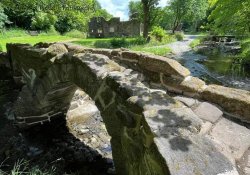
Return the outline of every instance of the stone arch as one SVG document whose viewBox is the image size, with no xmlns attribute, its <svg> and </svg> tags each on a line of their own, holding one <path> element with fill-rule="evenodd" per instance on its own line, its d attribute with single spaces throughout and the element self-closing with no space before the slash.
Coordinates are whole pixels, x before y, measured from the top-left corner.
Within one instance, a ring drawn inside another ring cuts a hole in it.
<svg viewBox="0 0 250 175">
<path fill-rule="evenodd" d="M 237 174 L 236 170 L 229 160 L 218 151 L 212 142 L 208 138 L 202 137 L 199 133 L 202 122 L 191 110 L 173 99 L 161 91 L 154 91 L 147 87 L 136 78 L 126 73 L 125 69 L 103 55 L 84 53 L 67 53 L 54 56 L 48 55 L 47 49 L 39 49 L 28 46 L 19 46 L 11 45 L 9 49 L 10 58 L 25 70 L 34 69 L 36 77 L 31 87 L 30 82 L 26 82 L 27 86 L 24 87 L 16 104 L 15 111 L 19 124 L 25 124 L 29 123 L 29 119 L 35 119 L 41 122 L 43 118 L 49 118 L 54 116 L 57 112 L 66 111 L 71 98 L 77 87 L 82 89 L 95 101 L 97 106 L 101 113 L 108 132 L 111 137 L 111 141 L 113 156 L 117 174 L 141 175 L 148 174 L 164 175 L 169 174 L 179 175 L 184 174 L 190 175 L 195 174 Z"/>
<path fill-rule="evenodd" d="M 132 83 L 136 83 L 133 88 L 146 89 L 142 84 L 138 83 L 134 80 L 130 80 L 123 81 L 126 77 L 120 72 L 122 68 L 113 62 L 108 60 L 106 56 L 100 55 L 80 54 L 76 56 L 66 55 L 56 57 L 54 64 L 49 67 L 43 76 L 36 78 L 34 86 L 24 87 L 23 93 L 26 97 L 29 93 L 32 97 L 33 107 L 42 113 L 36 113 L 37 119 L 40 120 L 44 117 L 45 121 L 49 116 L 44 115 L 52 110 L 43 106 L 51 106 L 58 105 L 57 112 L 62 107 L 68 106 L 70 102 L 77 87 L 83 90 L 95 101 L 97 106 L 101 113 L 108 132 L 111 137 L 112 151 L 116 169 L 118 174 L 168 174 L 168 168 L 164 166 L 163 160 L 157 150 L 156 146 L 152 144 L 152 140 L 153 136 L 148 126 L 143 126 L 147 123 L 141 121 L 142 117 L 141 109 L 126 101 L 132 94 L 126 91 L 126 87 L 120 87 L 121 92 L 113 90 L 120 85 L 115 80 L 121 81 L 128 86 Z M 20 101 L 16 102 L 16 113 L 20 123 L 28 124 L 34 122 L 35 117 L 27 116 L 27 110 L 21 112 L 19 107 L 24 105 L 27 101 Z M 62 104 L 58 104 L 59 100 L 54 98 L 54 95 L 64 101 Z"/>
</svg>

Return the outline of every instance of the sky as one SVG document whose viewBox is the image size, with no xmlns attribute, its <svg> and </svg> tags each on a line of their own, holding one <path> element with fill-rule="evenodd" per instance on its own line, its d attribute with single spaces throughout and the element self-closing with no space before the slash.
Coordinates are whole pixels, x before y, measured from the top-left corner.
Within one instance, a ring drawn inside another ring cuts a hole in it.
<svg viewBox="0 0 250 175">
<path fill-rule="evenodd" d="M 129 16 L 128 15 L 128 7 L 129 1 L 139 1 L 137 0 L 98 0 L 102 7 L 103 8 L 105 9 L 111 14 L 115 17 L 120 17 L 124 22 L 124 20 L 128 20 Z M 160 0 L 158 5 L 162 7 L 167 5 L 167 1 L 169 0 Z"/>
</svg>

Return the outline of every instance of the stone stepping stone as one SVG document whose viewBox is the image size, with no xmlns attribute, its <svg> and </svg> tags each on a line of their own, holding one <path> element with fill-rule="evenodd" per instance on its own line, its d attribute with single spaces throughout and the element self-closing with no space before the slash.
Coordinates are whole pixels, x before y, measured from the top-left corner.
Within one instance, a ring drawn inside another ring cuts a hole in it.
<svg viewBox="0 0 250 175">
<path fill-rule="evenodd" d="M 194 110 L 195 114 L 199 116 L 202 119 L 206 121 L 208 121 L 212 123 L 215 123 L 223 114 L 223 112 L 215 106 L 209 103 L 205 102 L 202 103 Z"/>
<path fill-rule="evenodd" d="M 250 130 L 245 127 L 235 123 L 227 119 L 223 118 L 216 124 L 212 130 L 211 129 L 210 135 L 214 141 L 218 143 L 223 147 L 231 152 L 232 156 L 237 160 L 239 160 L 244 154 L 248 149 L 250 146 Z"/>
</svg>

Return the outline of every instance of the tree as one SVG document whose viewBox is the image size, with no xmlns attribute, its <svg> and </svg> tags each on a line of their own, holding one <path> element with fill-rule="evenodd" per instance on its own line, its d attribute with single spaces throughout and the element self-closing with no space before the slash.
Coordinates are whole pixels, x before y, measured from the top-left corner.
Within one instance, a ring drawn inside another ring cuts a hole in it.
<svg viewBox="0 0 250 175">
<path fill-rule="evenodd" d="M 32 24 L 31 24 L 33 29 L 40 30 L 49 30 L 51 26 L 54 26 L 57 20 L 57 17 L 52 13 L 37 12 L 33 18 L 32 19 Z"/>
<path fill-rule="evenodd" d="M 198 29 L 198 25 L 200 21 L 201 22 L 204 18 L 206 18 L 208 7 L 209 7 L 208 2 L 207 0 L 194 0 L 190 3 L 192 3 L 190 10 L 190 11 L 187 15 L 185 20 L 190 22 L 193 24 L 193 28 L 197 33 Z"/>
<path fill-rule="evenodd" d="M 4 12 L 4 11 L 0 3 L 0 32 L 4 27 L 6 22 L 8 22 L 8 19 Z"/>
<path fill-rule="evenodd" d="M 157 16 L 158 15 L 154 12 L 157 12 L 157 6 L 159 2 L 159 0 L 141 0 L 142 5 L 143 9 L 143 23 L 144 27 L 143 32 L 143 37 L 146 38 L 147 38 L 149 33 L 150 27 L 152 27 L 152 25 Z"/>
<path fill-rule="evenodd" d="M 168 6 L 167 6 L 163 8 L 161 14 L 159 18 L 159 24 L 157 24 L 166 30 L 169 30 L 173 28 L 173 24 L 174 20 L 173 16 L 174 16 L 173 10 Z"/>
<path fill-rule="evenodd" d="M 189 13 L 191 9 L 191 4 L 192 6 L 191 1 L 193 0 L 171 0 L 170 3 L 170 8 L 172 9 L 174 16 L 173 27 L 172 31 L 173 31 L 174 34 L 175 32 L 181 23 L 184 17 Z"/>
<path fill-rule="evenodd" d="M 195 28 L 197 28 L 199 20 L 200 21 L 206 17 L 206 13 L 208 8 L 208 1 L 206 0 L 171 0 L 170 3 L 170 7 L 173 12 L 174 19 L 173 22 L 173 26 L 172 30 L 174 34 L 176 30 L 183 21 L 188 22 L 194 24 Z"/>
<path fill-rule="evenodd" d="M 129 4 L 129 15 L 130 17 L 136 14 L 137 14 L 137 19 L 141 22 L 143 22 L 143 10 L 142 3 L 139 1 L 130 1 Z"/>
<path fill-rule="evenodd" d="M 69 29 L 75 29 L 83 31 L 86 31 L 89 19 L 93 16 L 103 16 L 108 19 L 109 15 L 106 11 L 101 9 L 100 5 L 97 0 L 38 0 L 1 0 L 4 6 L 4 8 L 11 21 L 16 25 L 23 28 L 30 29 L 34 24 L 34 20 L 40 21 L 40 19 L 44 19 L 46 21 L 44 17 L 48 19 L 46 16 L 41 14 L 49 14 L 50 16 L 56 15 L 58 19 L 58 23 L 56 23 L 56 28 L 61 27 L 65 29 L 61 31 L 66 31 Z M 64 21 L 67 21 L 66 27 L 62 26 Z M 40 23 L 38 28 L 36 25 L 36 29 L 41 27 Z M 33 25 L 31 24 L 33 20 Z"/>
<path fill-rule="evenodd" d="M 249 34 L 250 32 L 250 1 L 248 0 L 237 0 L 237 2 L 234 0 L 218 0 L 220 1 L 213 0 L 210 5 L 214 5 L 214 9 L 209 17 L 209 20 L 211 24 L 211 29 L 215 32 L 219 34 Z"/>
</svg>

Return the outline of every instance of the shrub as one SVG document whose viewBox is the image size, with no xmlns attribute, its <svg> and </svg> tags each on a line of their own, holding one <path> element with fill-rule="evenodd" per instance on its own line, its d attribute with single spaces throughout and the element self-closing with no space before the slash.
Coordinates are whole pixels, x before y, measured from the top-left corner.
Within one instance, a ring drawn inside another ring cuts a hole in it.
<svg viewBox="0 0 250 175">
<path fill-rule="evenodd" d="M 130 45 L 143 45 L 147 43 L 147 40 L 141 36 L 138 37 L 134 39 L 129 42 Z"/>
<path fill-rule="evenodd" d="M 73 30 L 73 27 L 71 23 L 70 22 L 69 18 L 65 17 L 59 17 L 59 18 L 55 25 L 56 30 L 60 32 L 61 34 L 71 31 L 69 30 Z"/>
<path fill-rule="evenodd" d="M 158 26 L 154 26 L 150 34 L 151 34 L 151 36 L 155 37 L 157 40 L 161 42 L 163 38 L 166 34 L 165 30 L 162 28 Z"/>
<path fill-rule="evenodd" d="M 38 30 L 49 30 L 51 26 L 54 26 L 57 20 L 57 17 L 55 15 L 47 13 L 39 12 L 37 13 L 36 13 L 34 17 L 32 19 L 32 24 L 31 24 L 33 29 Z"/>
<path fill-rule="evenodd" d="M 0 52 L 4 51 L 3 50 L 1 43 L 0 46 Z"/>
<path fill-rule="evenodd" d="M 94 47 L 99 48 L 111 48 L 112 46 L 111 47 L 111 42 L 110 41 L 106 41 L 98 40 L 94 43 Z"/>
<path fill-rule="evenodd" d="M 179 32 L 175 33 L 175 36 L 178 41 L 183 41 L 184 37 L 184 34 L 182 32 Z"/>
<path fill-rule="evenodd" d="M 250 63 L 250 38 L 248 39 L 246 39 L 242 41 L 241 45 L 242 51 L 242 55 L 245 61 L 246 61 Z"/>
<path fill-rule="evenodd" d="M 8 22 L 8 18 L 6 14 L 5 15 L 4 10 L 1 5 L 0 3 L 0 29 L 1 31 L 4 27 L 6 22 L 7 23 Z"/>
<path fill-rule="evenodd" d="M 3 30 L 1 38 L 6 38 L 15 37 L 19 37 L 28 36 L 28 34 L 25 30 L 17 28 L 12 28 L 8 30 Z"/>
<path fill-rule="evenodd" d="M 129 46 L 129 42 L 124 38 L 113 38 L 110 42 L 112 47 L 114 48 L 118 48 L 125 47 Z"/>
<path fill-rule="evenodd" d="M 76 29 L 72 30 L 64 34 L 66 36 L 74 38 L 86 38 L 86 34 L 78 30 L 74 30 Z"/>
</svg>

